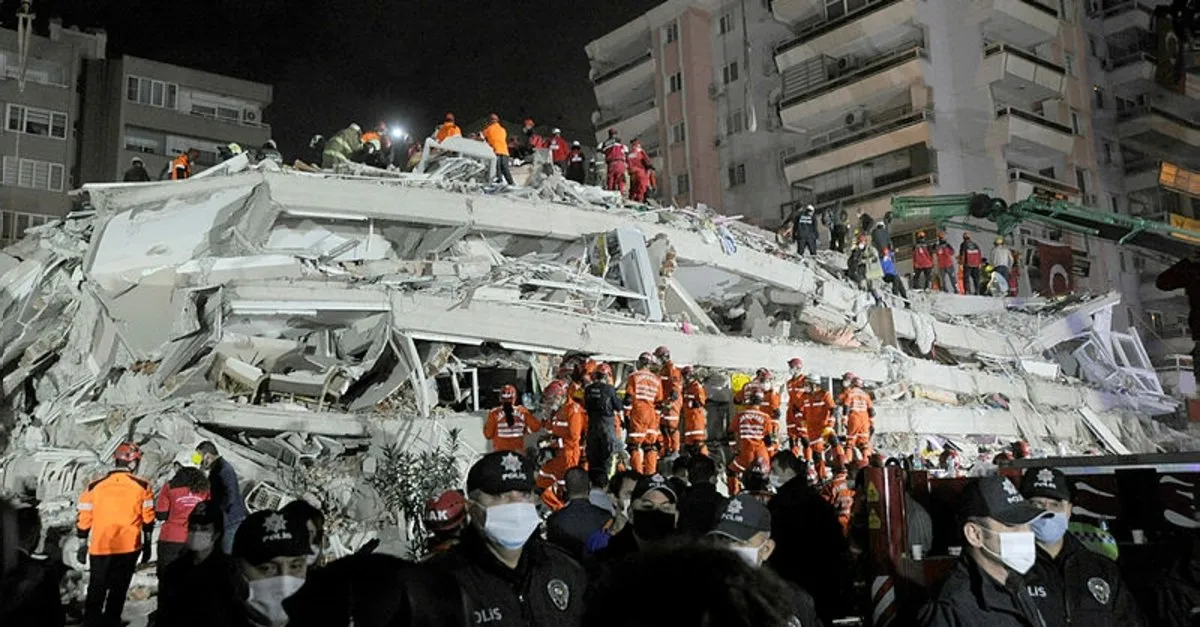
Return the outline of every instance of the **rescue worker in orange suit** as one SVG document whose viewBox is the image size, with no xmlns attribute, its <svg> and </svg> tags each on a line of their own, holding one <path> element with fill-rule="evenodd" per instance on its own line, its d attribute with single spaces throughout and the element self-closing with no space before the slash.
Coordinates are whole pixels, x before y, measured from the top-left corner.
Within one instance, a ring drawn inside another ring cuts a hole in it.
<svg viewBox="0 0 1200 627">
<path fill-rule="evenodd" d="M 89 484 L 78 502 L 77 536 L 82 540 L 76 556 L 81 564 L 91 561 L 89 582 L 85 600 L 84 626 L 92 627 L 120 625 L 128 589 L 140 555 L 142 564 L 148 562 L 151 556 L 151 542 L 155 518 L 155 498 L 148 481 L 133 474 L 143 456 L 137 444 L 126 442 L 119 445 L 114 454 L 114 469 L 104 477 Z"/>
<path fill-rule="evenodd" d="M 628 421 L 626 443 L 630 458 L 631 469 L 647 476 L 655 474 L 659 455 L 659 419 L 658 406 L 664 402 L 664 392 L 660 376 L 653 369 L 657 360 L 649 353 L 642 353 L 639 357 L 636 370 L 627 378 L 624 404 Z"/>
<path fill-rule="evenodd" d="M 690 455 L 708 455 L 708 450 L 706 445 L 707 435 L 707 419 L 706 404 L 708 399 L 706 390 L 693 366 L 685 366 L 681 371 L 684 380 L 683 395 L 683 450 Z"/>
<path fill-rule="evenodd" d="M 513 385 L 506 385 L 501 388 L 500 395 L 501 405 L 491 410 L 488 415 L 484 427 L 484 437 L 492 442 L 493 450 L 525 452 L 525 435 L 540 431 L 543 425 L 530 410 L 523 406 L 516 404 L 518 393 Z"/>
<path fill-rule="evenodd" d="M 741 489 L 740 475 L 756 464 L 760 464 L 765 474 L 770 472 L 770 455 L 768 447 L 774 445 L 775 432 L 773 419 L 766 410 L 767 405 L 760 391 L 753 390 L 746 399 L 746 406 L 730 423 L 729 429 L 730 447 L 736 448 L 737 454 L 727 467 L 727 488 L 731 497 L 736 495 Z"/>
<path fill-rule="evenodd" d="M 188 151 L 177 156 L 170 164 L 169 176 L 170 180 L 184 180 L 189 178 L 192 174 L 193 162 L 199 157 L 199 151 L 195 149 L 189 149 Z"/>
<path fill-rule="evenodd" d="M 825 452 L 825 439 L 834 434 L 835 416 L 837 405 L 831 392 L 822 388 L 818 380 L 810 379 L 806 381 L 806 389 L 801 400 L 801 410 L 803 417 L 803 433 L 809 444 L 804 449 L 804 458 L 812 469 L 815 476 L 824 479 L 826 475 Z"/>
<path fill-rule="evenodd" d="M 510 156 L 507 138 L 507 132 L 500 123 L 498 115 L 494 113 L 489 115 L 489 124 L 483 129 L 482 134 L 484 140 L 493 150 L 496 155 L 496 181 L 502 180 L 509 185 L 514 185 L 514 180 L 511 173 L 510 162 Z"/>
<path fill-rule="evenodd" d="M 561 381 L 553 381 L 544 392 L 544 403 L 552 415 L 550 422 L 552 440 L 550 446 L 554 451 L 554 456 L 541 467 L 537 474 L 537 486 L 543 490 L 542 499 L 552 509 L 556 511 L 564 505 L 561 493 L 565 474 L 568 469 L 580 465 L 584 436 L 587 430 L 587 414 L 582 405 L 568 395 L 566 385 Z"/>
<path fill-rule="evenodd" d="M 547 146 L 550 150 L 552 161 L 561 169 L 565 172 L 567 164 L 567 159 L 570 152 L 571 145 L 562 135 L 561 129 L 554 127 Z"/>
<path fill-rule="evenodd" d="M 875 430 L 873 422 L 875 415 L 875 411 L 871 397 L 862 387 L 862 380 L 851 372 L 846 372 L 843 378 L 844 389 L 839 398 L 839 403 L 843 416 L 846 420 L 846 433 L 849 445 L 857 449 L 862 455 L 855 458 L 864 461 L 871 454 L 871 438 Z"/>
<path fill-rule="evenodd" d="M 587 170 L 586 159 L 582 152 L 581 143 L 573 140 L 566 161 L 566 165 L 564 168 L 565 178 L 584 185 Z"/>
<path fill-rule="evenodd" d="M 648 155 L 642 146 L 640 139 L 635 138 L 631 143 L 627 160 L 631 181 L 630 200 L 641 202 L 645 201 L 650 181 L 648 172 L 654 169 L 653 165 Z"/>
<path fill-rule="evenodd" d="M 534 120 L 530 118 L 525 118 L 523 125 L 523 131 L 525 138 L 522 148 L 522 159 L 530 159 L 535 150 L 543 149 L 548 147 L 547 139 L 539 134 L 534 132 L 535 124 Z"/>
<path fill-rule="evenodd" d="M 608 139 L 599 147 L 599 151 L 604 155 L 607 171 L 605 189 L 611 191 L 620 191 L 623 197 L 626 192 L 626 179 L 628 148 L 621 142 L 616 128 L 608 130 Z"/>
<path fill-rule="evenodd" d="M 846 466 L 836 458 L 833 463 L 833 479 L 821 488 L 821 496 L 834 507 L 838 515 L 838 520 L 842 527 L 844 536 L 849 534 L 854 502 L 854 491 L 849 484 Z"/>
<path fill-rule="evenodd" d="M 772 374 L 768 368 L 759 368 L 756 372 L 755 378 L 743 386 L 741 390 L 735 396 L 735 403 L 741 405 L 749 404 L 749 398 L 756 392 L 761 396 L 764 407 L 776 419 L 780 418 L 781 399 L 779 394 L 772 384 Z"/>
<path fill-rule="evenodd" d="M 804 397 L 808 389 L 808 378 L 802 371 L 803 363 L 800 358 L 796 357 L 788 361 L 789 373 L 789 378 L 785 384 L 785 390 L 788 398 L 786 420 L 786 430 L 791 451 L 798 458 L 803 458 L 808 448 L 809 435 L 807 431 L 803 413 Z"/>
<path fill-rule="evenodd" d="M 445 117 L 443 122 L 438 128 L 435 134 L 435 140 L 440 143 L 444 141 L 448 138 L 462 135 L 461 129 L 456 123 L 454 114 L 448 112 Z"/>
<path fill-rule="evenodd" d="M 584 390 L 590 381 L 599 364 L 595 361 L 590 359 L 586 359 L 576 363 L 572 368 L 570 372 L 570 380 L 567 387 L 568 397 L 580 403 L 584 401 Z"/>
<path fill-rule="evenodd" d="M 914 270 L 912 285 L 913 289 L 930 289 L 932 282 L 932 275 L 934 263 L 934 254 L 929 242 L 926 241 L 926 232 L 918 231 L 915 236 L 915 243 L 912 262 Z"/>
<path fill-rule="evenodd" d="M 654 351 L 654 356 L 661 365 L 659 369 L 659 374 L 661 378 L 664 400 L 662 408 L 661 435 L 663 452 L 667 455 L 675 455 L 680 451 L 682 438 L 679 428 L 679 423 L 684 403 L 683 394 L 683 379 L 681 371 L 671 360 L 669 348 L 665 346 L 660 346 Z"/>
</svg>

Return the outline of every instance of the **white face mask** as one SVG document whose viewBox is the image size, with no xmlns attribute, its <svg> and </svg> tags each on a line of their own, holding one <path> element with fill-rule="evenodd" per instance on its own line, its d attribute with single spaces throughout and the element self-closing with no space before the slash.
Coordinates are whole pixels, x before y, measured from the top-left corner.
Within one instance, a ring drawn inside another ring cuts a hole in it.
<svg viewBox="0 0 1200 627">
<path fill-rule="evenodd" d="M 511 550 L 519 549 L 525 544 L 541 522 L 535 506 L 531 503 L 513 503 L 487 507 L 484 529 L 485 534 L 494 542 L 504 548 Z"/>
<path fill-rule="evenodd" d="M 1000 542 L 1000 549 L 998 554 L 989 549 L 986 545 L 981 547 L 985 552 L 998 559 L 1009 568 L 1022 575 L 1028 572 L 1036 562 L 1036 540 L 1033 532 L 1023 532 L 1009 531 L 1003 532 L 987 529 L 985 532 L 999 536 Z"/>
<path fill-rule="evenodd" d="M 734 545 L 729 548 L 751 566 L 755 568 L 761 567 L 760 561 L 761 545 L 757 547 L 751 547 Z"/>
<path fill-rule="evenodd" d="M 214 534 L 211 532 L 193 532 L 188 534 L 187 545 L 189 549 L 195 552 L 204 552 L 210 550 L 214 544 Z"/>
<path fill-rule="evenodd" d="M 267 618 L 271 625 L 284 625 L 288 620 L 288 616 L 281 605 L 283 601 L 294 594 L 303 586 L 305 579 L 291 576 L 277 576 L 249 582 L 249 593 L 248 604 Z"/>
</svg>

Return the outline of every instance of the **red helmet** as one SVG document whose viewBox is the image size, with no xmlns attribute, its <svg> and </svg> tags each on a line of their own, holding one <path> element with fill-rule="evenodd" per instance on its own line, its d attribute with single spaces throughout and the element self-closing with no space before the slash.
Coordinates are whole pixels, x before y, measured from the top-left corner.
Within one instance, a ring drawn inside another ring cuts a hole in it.
<svg viewBox="0 0 1200 627">
<path fill-rule="evenodd" d="M 771 378 L 771 373 L 768 368 L 759 368 L 756 372 L 756 377 L 760 380 L 767 380 Z"/>
<path fill-rule="evenodd" d="M 856 374 L 852 372 L 848 371 L 843 375 L 842 380 L 844 381 L 856 379 L 858 378 Z"/>
<path fill-rule="evenodd" d="M 455 117 L 453 113 L 449 112 L 447 112 L 444 119 L 447 122 L 455 122 Z"/>
<path fill-rule="evenodd" d="M 608 131 L 608 135 L 611 137 L 615 136 L 619 133 L 618 132 L 616 128 L 610 128 Z"/>
<path fill-rule="evenodd" d="M 613 370 L 611 366 L 607 363 L 600 363 L 597 367 L 594 373 L 594 376 L 598 375 L 611 378 L 613 375 Z"/>
<path fill-rule="evenodd" d="M 548 400 L 560 397 L 565 397 L 567 392 L 567 386 L 565 382 L 561 380 L 555 380 L 548 385 L 543 392 L 543 398 Z"/>
<path fill-rule="evenodd" d="M 656 358 L 663 359 L 670 359 L 670 349 L 666 346 L 660 346 L 655 349 L 653 354 Z"/>
<path fill-rule="evenodd" d="M 499 396 L 502 403 L 515 403 L 518 392 L 514 385 L 506 385 L 501 388 Z"/>
<path fill-rule="evenodd" d="M 131 442 L 124 442 L 119 444 L 114 453 L 114 460 L 120 462 L 132 463 L 137 462 L 142 458 L 142 453 L 139 446 L 135 443 Z"/>
<path fill-rule="evenodd" d="M 695 375 L 695 370 L 694 366 L 690 365 L 686 365 L 681 368 L 681 375 L 684 377 L 691 377 Z"/>
<path fill-rule="evenodd" d="M 655 356 L 648 352 L 644 352 L 639 356 L 638 361 L 639 367 L 656 363 L 656 359 Z"/>
<path fill-rule="evenodd" d="M 524 125 L 528 127 L 534 126 L 535 124 L 533 119 L 531 118 L 526 118 L 524 121 Z"/>
<path fill-rule="evenodd" d="M 792 369 L 798 369 L 803 367 L 803 361 L 798 357 L 794 357 L 788 361 L 788 366 Z"/>
<path fill-rule="evenodd" d="M 426 528 L 435 532 L 453 532 L 462 526 L 466 519 L 466 502 L 464 496 L 459 490 L 452 489 L 444 492 L 438 496 L 427 501 L 424 519 Z"/>
</svg>

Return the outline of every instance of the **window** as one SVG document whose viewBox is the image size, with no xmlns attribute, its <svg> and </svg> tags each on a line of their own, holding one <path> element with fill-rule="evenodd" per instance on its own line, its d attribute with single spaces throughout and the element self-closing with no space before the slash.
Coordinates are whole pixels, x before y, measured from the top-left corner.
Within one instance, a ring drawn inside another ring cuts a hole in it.
<svg viewBox="0 0 1200 627">
<path fill-rule="evenodd" d="M 11 131 L 60 139 L 65 139 L 67 135 L 67 115 L 63 113 L 11 104 L 9 104 L 7 115 L 7 129 Z"/>
<path fill-rule="evenodd" d="M 1110 205 L 1110 209 L 1112 213 L 1120 213 L 1119 198 L 1115 195 L 1109 195 Z"/>
<path fill-rule="evenodd" d="M 1072 110 L 1070 113 L 1071 128 L 1075 135 L 1084 135 L 1083 126 L 1080 117 L 1077 111 Z"/>
<path fill-rule="evenodd" d="M 1103 91 L 1099 85 L 1094 85 L 1093 90 L 1095 97 L 1095 107 L 1098 109 L 1105 109 L 1104 100 L 1104 95 Z"/>
<path fill-rule="evenodd" d="M 846 14 L 846 9 L 844 0 L 826 0 L 825 4 L 826 20 L 833 20 Z"/>
<path fill-rule="evenodd" d="M 67 88 L 68 74 L 67 67 L 60 63 L 40 58 L 26 57 L 24 77 L 25 81 L 55 87 Z M 0 76 L 18 80 L 21 75 L 17 52 L 0 51 Z"/>
<path fill-rule="evenodd" d="M 690 176 L 686 173 L 676 175 L 675 195 L 682 195 L 690 193 Z"/>
<path fill-rule="evenodd" d="M 767 11 L 771 11 L 772 9 L 772 0 L 762 0 L 761 5 L 762 3 L 762 8 Z"/>
<path fill-rule="evenodd" d="M 157 154 L 161 152 L 160 146 L 158 141 L 150 138 L 126 135 L 124 139 L 124 148 L 128 150 L 150 154 Z"/>
<path fill-rule="evenodd" d="M 745 164 L 738 164 L 727 168 L 729 187 L 735 187 L 746 183 L 746 179 Z"/>
<path fill-rule="evenodd" d="M 1074 55 L 1068 53 L 1064 53 L 1064 64 L 1066 71 L 1069 76 L 1075 76 L 1075 60 Z"/>
<path fill-rule="evenodd" d="M 1126 253 L 1122 252 L 1118 253 L 1119 260 L 1120 272 L 1124 273 L 1128 272 L 1127 266 L 1127 262 Z"/>
<path fill-rule="evenodd" d="M 1076 172 L 1077 186 L 1082 194 L 1087 195 L 1089 188 L 1090 174 L 1086 169 L 1076 167 Z"/>
<path fill-rule="evenodd" d="M 742 132 L 745 128 L 745 116 L 743 110 L 738 109 L 726 116 L 726 135 L 733 135 Z"/>
<path fill-rule="evenodd" d="M 28 159 L 19 159 L 19 168 L 17 158 L 6 155 L 3 159 L 3 184 L 9 186 L 39 189 L 62 192 L 64 187 L 65 169 L 62 164 Z"/>
<path fill-rule="evenodd" d="M 736 61 L 725 66 L 722 71 L 723 84 L 729 84 L 738 80 L 738 64 Z"/>
<path fill-rule="evenodd" d="M 680 143 L 686 141 L 686 127 L 684 122 L 683 122 L 672 125 L 670 135 L 671 143 Z"/>
<path fill-rule="evenodd" d="M 664 27 L 663 32 L 663 37 L 666 44 L 669 44 L 675 42 L 679 39 L 679 31 L 677 23 L 672 23 Z"/>
<path fill-rule="evenodd" d="M 170 83 L 134 76 L 128 76 L 126 97 L 128 101 L 143 105 L 171 109 L 176 109 L 178 102 L 178 84 Z"/>
<path fill-rule="evenodd" d="M 727 12 L 719 17 L 719 34 L 724 35 L 731 32 L 735 29 L 735 25 L 733 12 Z"/>
<path fill-rule="evenodd" d="M 1091 36 L 1088 36 L 1089 51 L 1092 57 L 1098 58 L 1100 56 L 1099 49 L 1096 38 Z"/>
<path fill-rule="evenodd" d="M 668 84 L 668 93 L 674 93 L 682 90 L 682 75 L 680 72 L 676 72 L 669 77 Z"/>
<path fill-rule="evenodd" d="M 9 211 L 0 211 L 0 240 L 7 241 L 14 241 L 22 238 L 28 228 L 42 225 L 57 219 L 52 216 Z"/>
<path fill-rule="evenodd" d="M 1113 163 L 1113 153 L 1112 144 L 1106 141 L 1101 143 L 1101 155 L 1102 163 L 1107 165 Z"/>
</svg>

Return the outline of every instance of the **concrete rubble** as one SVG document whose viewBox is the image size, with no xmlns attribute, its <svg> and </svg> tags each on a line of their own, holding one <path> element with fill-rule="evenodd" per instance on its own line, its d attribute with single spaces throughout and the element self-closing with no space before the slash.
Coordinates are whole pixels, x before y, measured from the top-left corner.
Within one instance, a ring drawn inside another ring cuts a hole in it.
<svg viewBox="0 0 1200 627">
<path fill-rule="evenodd" d="M 80 209 L 61 221 L 30 229 L 24 239 L 0 253 L 0 379 L 4 400 L 0 415 L 0 491 L 36 490 L 47 526 L 72 524 L 75 497 L 124 439 L 144 443 L 143 473 L 160 485 L 201 439 L 213 439 L 240 473 L 251 510 L 307 496 L 330 512 L 336 555 L 398 526 L 370 481 L 385 447 L 430 450 L 457 429 L 461 465 L 486 450 L 481 419 L 503 383 L 516 383 L 531 404 L 565 357 L 581 354 L 626 365 L 644 351 L 667 344 L 678 363 L 695 364 L 711 372 L 713 438 L 729 410 L 728 375 L 766 366 L 780 372 L 789 358 L 800 355 L 811 374 L 831 379 L 853 370 L 875 390 L 878 401 L 877 439 L 886 451 L 913 452 L 946 441 L 983 450 L 1021 438 L 1042 452 L 1142 452 L 1192 446 L 1192 440 L 1150 419 L 1176 410 L 1177 401 L 1165 396 L 1136 333 L 1118 333 L 1110 325 L 1117 294 L 1059 299 L 998 299 L 917 292 L 908 306 L 888 293 L 873 297 L 839 278 L 845 257 L 831 252 L 800 260 L 771 234 L 703 208 L 625 206 L 616 194 L 572 183 L 535 163 L 522 188 L 482 183 L 493 165 L 479 155 L 448 155 L 410 175 L 353 165 L 332 174 L 303 173 L 233 160 L 187 182 L 88 185 L 78 192 Z"/>
</svg>

